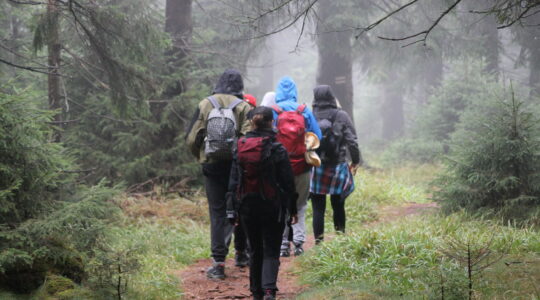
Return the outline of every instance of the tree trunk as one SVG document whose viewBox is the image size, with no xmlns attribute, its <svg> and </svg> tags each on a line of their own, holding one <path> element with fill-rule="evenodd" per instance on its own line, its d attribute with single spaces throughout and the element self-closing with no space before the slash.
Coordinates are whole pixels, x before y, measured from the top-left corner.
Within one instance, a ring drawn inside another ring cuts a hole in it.
<svg viewBox="0 0 540 300">
<path fill-rule="evenodd" d="M 382 135 L 383 139 L 390 140 L 396 139 L 403 134 L 404 124 L 403 101 L 403 97 L 404 93 L 402 87 L 397 84 L 397 77 L 393 72 L 385 81 L 383 85 L 384 91 L 384 98 L 381 106 L 382 128 Z"/>
<path fill-rule="evenodd" d="M 47 30 L 48 36 L 47 42 L 48 58 L 48 95 L 49 109 L 57 111 L 57 112 L 54 116 L 54 122 L 56 126 L 61 127 L 62 125 L 62 120 L 60 88 L 60 77 L 59 72 L 61 56 L 60 58 L 61 47 L 59 35 L 59 15 L 56 0 L 48 0 L 47 7 L 47 12 L 48 26 Z M 52 139 L 55 143 L 61 141 L 61 133 L 58 129 L 54 131 Z"/>
<path fill-rule="evenodd" d="M 531 90 L 531 96 L 540 97 L 540 27 L 536 26 L 524 27 L 530 31 L 529 38 L 529 44 L 530 42 L 529 51 L 530 51 L 529 58 L 529 69 L 530 67 L 529 83 Z M 529 24 L 540 24 L 540 14 L 535 14 L 537 15 L 531 16 L 531 20 L 528 21 Z"/>
<path fill-rule="evenodd" d="M 483 56 L 485 57 L 486 61 L 486 65 L 485 70 L 491 74 L 498 75 L 499 73 L 499 53 L 500 45 L 497 26 L 498 24 L 495 15 L 486 15 L 480 25 L 481 27 L 480 31 L 482 35 Z"/>
<path fill-rule="evenodd" d="M 443 60 L 442 51 L 433 49 L 428 51 L 424 57 L 424 84 L 420 86 L 424 86 L 424 91 L 422 91 L 419 101 L 419 104 L 427 104 L 429 98 L 436 90 L 440 85 L 442 81 L 443 77 L 443 71 L 444 65 Z"/>
<path fill-rule="evenodd" d="M 272 36 L 270 36 L 265 39 L 265 47 L 261 51 L 261 61 L 264 67 L 261 70 L 260 77 L 259 75 L 260 80 L 258 88 L 259 95 L 264 95 L 266 92 L 273 91 L 275 87 L 274 84 L 274 40 Z M 258 99 L 261 101 L 263 99 Z"/>
<path fill-rule="evenodd" d="M 320 1 L 317 13 L 318 17 L 317 30 L 317 42 L 319 58 L 317 76 L 316 80 L 318 85 L 325 84 L 331 86 L 337 99 L 338 99 L 342 107 L 349 115 L 354 123 L 352 72 L 352 47 L 351 40 L 352 36 L 350 31 L 342 32 L 334 31 L 325 23 L 330 17 L 335 16 L 338 12 L 336 1 Z"/>
<path fill-rule="evenodd" d="M 173 44 L 172 49 L 168 52 L 170 72 L 172 74 L 179 70 L 185 66 L 185 58 L 189 55 L 192 36 L 193 25 L 192 18 L 192 0 L 166 0 L 166 16 L 165 31 L 171 35 Z M 169 86 L 164 93 L 166 97 L 173 97 L 183 93 L 186 89 L 186 81 L 178 78 L 174 83 Z"/>
</svg>

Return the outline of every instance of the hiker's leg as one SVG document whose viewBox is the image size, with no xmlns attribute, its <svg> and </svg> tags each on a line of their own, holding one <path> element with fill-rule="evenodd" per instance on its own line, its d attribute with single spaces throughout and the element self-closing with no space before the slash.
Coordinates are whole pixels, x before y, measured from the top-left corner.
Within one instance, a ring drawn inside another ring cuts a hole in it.
<svg viewBox="0 0 540 300">
<path fill-rule="evenodd" d="M 234 246 L 236 251 L 239 252 L 243 252 L 247 251 L 247 237 L 245 231 L 244 226 L 241 221 L 234 229 Z"/>
<path fill-rule="evenodd" d="M 315 239 L 317 243 L 324 239 L 324 222 L 326 203 L 326 195 L 318 194 L 312 194 L 311 198 L 313 213 L 313 230 Z"/>
<path fill-rule="evenodd" d="M 285 222 L 277 222 L 277 215 L 265 219 L 263 230 L 263 249 L 264 253 L 262 275 L 262 286 L 263 290 L 269 289 L 273 290 L 277 290 L 277 280 L 280 263 L 279 259 L 280 255 L 280 243 L 282 236 L 281 232 L 282 232 L 285 225 Z"/>
<path fill-rule="evenodd" d="M 298 222 L 292 226 L 293 234 L 293 242 L 296 244 L 304 244 L 306 236 L 305 219 L 305 214 L 307 207 L 307 200 L 309 196 L 310 174 L 309 171 L 302 174 L 295 176 L 295 184 L 297 193 L 299 194 L 297 202 L 298 218 Z"/>
<path fill-rule="evenodd" d="M 227 240 L 228 235 L 230 239 L 230 235 L 233 229 L 226 217 L 226 203 L 225 196 L 228 186 L 228 176 L 226 176 L 205 172 L 205 187 L 208 200 L 211 231 L 211 248 L 212 256 L 216 262 L 224 262 L 228 253 Z M 210 166 L 207 168 L 211 168 L 214 166 Z"/>
<path fill-rule="evenodd" d="M 345 231 L 345 224 L 346 220 L 345 209 L 345 200 L 341 199 L 341 195 L 331 195 L 331 203 L 333 211 L 333 216 L 334 226 L 336 231 L 344 233 Z"/>
<path fill-rule="evenodd" d="M 262 279 L 263 257 L 263 241 L 261 225 L 257 218 L 253 218 L 241 216 L 241 221 L 246 231 L 247 238 L 249 242 L 250 248 L 250 266 L 249 264 L 250 272 L 250 291 L 254 294 L 262 294 Z"/>
<path fill-rule="evenodd" d="M 283 250 L 288 251 L 290 248 L 290 242 L 289 235 L 290 235 L 292 231 L 290 226 L 289 225 L 285 225 L 283 231 L 282 237 L 281 250 Z"/>
</svg>

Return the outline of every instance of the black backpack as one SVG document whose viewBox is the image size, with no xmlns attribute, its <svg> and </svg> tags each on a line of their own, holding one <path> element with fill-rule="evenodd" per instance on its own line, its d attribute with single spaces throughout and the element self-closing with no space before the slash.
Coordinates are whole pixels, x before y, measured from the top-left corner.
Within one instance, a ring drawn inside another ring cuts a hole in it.
<svg viewBox="0 0 540 300">
<path fill-rule="evenodd" d="M 322 139 L 320 143 L 320 147 L 316 151 L 323 163 L 337 163 L 339 159 L 340 147 L 342 136 L 341 132 L 336 132 L 335 124 L 335 120 L 338 113 L 339 113 L 340 109 L 336 109 L 330 116 L 330 118 L 323 118 L 317 120 L 322 133 Z"/>
</svg>

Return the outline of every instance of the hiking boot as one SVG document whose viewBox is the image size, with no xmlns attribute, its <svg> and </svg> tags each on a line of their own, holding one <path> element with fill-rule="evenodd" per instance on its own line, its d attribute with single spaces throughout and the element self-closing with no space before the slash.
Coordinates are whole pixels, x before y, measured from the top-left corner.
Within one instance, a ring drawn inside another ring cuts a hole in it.
<svg viewBox="0 0 540 300">
<path fill-rule="evenodd" d="M 225 266 L 225 263 L 221 262 L 215 262 L 213 266 L 207 269 L 206 274 L 207 274 L 207 278 L 212 279 L 223 279 L 225 278 L 225 274 L 224 270 Z"/>
<path fill-rule="evenodd" d="M 249 255 L 244 251 L 237 251 L 235 257 L 235 266 L 243 268 L 249 265 Z"/>
<path fill-rule="evenodd" d="M 295 244 L 295 248 L 294 253 L 295 256 L 299 256 L 303 254 L 304 252 L 302 245 L 303 244 Z"/>
<path fill-rule="evenodd" d="M 280 257 L 290 257 L 290 249 L 281 249 L 280 253 Z"/>
<path fill-rule="evenodd" d="M 263 299 L 264 300 L 275 300 L 276 298 L 276 291 L 271 289 L 266 289 L 265 292 Z"/>
</svg>

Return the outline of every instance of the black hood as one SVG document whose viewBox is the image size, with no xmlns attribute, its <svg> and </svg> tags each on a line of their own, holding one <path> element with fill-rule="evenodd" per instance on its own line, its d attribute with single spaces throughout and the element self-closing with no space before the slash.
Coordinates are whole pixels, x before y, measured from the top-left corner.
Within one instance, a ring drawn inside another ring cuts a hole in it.
<svg viewBox="0 0 540 300">
<path fill-rule="evenodd" d="M 330 107 L 337 108 L 337 106 L 335 98 L 332 91 L 331 87 L 327 85 L 320 85 L 314 88 L 314 96 L 313 107 Z"/>
<path fill-rule="evenodd" d="M 220 77 L 214 89 L 213 94 L 226 94 L 233 95 L 239 98 L 243 98 L 243 92 L 244 86 L 242 78 L 240 72 L 234 69 L 227 69 Z"/>
</svg>

